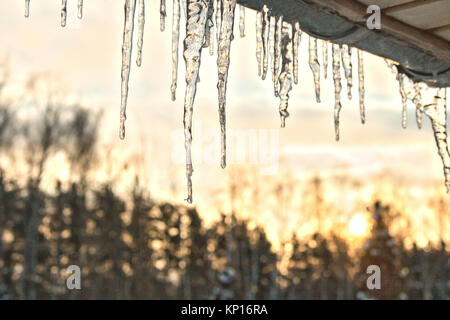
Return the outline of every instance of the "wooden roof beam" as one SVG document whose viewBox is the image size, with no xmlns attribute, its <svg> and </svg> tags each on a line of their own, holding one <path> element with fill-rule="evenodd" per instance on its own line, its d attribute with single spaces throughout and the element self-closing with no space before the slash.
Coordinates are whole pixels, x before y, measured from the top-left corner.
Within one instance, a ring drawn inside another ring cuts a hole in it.
<svg viewBox="0 0 450 320">
<path fill-rule="evenodd" d="M 405 43 L 420 49 L 434 56 L 440 60 L 450 64 L 450 42 L 445 40 L 425 31 L 413 27 L 383 13 L 382 10 L 381 25 L 381 30 L 376 30 L 391 36 L 401 43 Z M 322 10 L 331 14 L 337 14 L 345 19 L 360 25 L 365 24 L 367 16 L 367 6 L 353 0 L 336 0 L 332 1 L 326 0 L 297 0 L 299 1 Z M 419 1 L 429 3 L 436 0 L 429 0 L 425 1 Z"/>
<path fill-rule="evenodd" d="M 405 3 L 397 5 L 396 5 L 382 9 L 382 12 L 389 15 L 390 14 L 399 12 L 413 8 L 419 7 L 431 4 L 432 3 L 441 1 L 443 0 L 416 0 L 414 1 Z"/>
</svg>

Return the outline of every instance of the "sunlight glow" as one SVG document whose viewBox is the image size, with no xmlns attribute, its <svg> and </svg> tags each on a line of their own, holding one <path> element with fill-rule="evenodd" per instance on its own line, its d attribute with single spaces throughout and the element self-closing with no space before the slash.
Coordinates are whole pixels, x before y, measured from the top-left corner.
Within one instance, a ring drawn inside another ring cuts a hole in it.
<svg viewBox="0 0 450 320">
<path fill-rule="evenodd" d="M 368 228 L 368 224 L 364 215 L 362 214 L 357 214 L 353 216 L 348 225 L 349 233 L 354 236 L 362 236 L 366 233 Z"/>
</svg>

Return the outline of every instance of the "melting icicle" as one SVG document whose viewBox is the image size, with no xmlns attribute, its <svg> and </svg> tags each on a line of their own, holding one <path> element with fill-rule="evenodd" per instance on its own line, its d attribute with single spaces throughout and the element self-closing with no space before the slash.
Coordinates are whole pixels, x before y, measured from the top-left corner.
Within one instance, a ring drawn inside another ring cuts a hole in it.
<svg viewBox="0 0 450 320">
<path fill-rule="evenodd" d="M 258 69 L 258 76 L 261 76 L 262 62 L 263 39 L 263 16 L 262 12 L 257 12 L 256 15 L 256 54 Z"/>
<path fill-rule="evenodd" d="M 165 30 L 165 26 L 166 8 L 166 1 L 164 0 L 160 0 L 160 31 L 164 31 Z"/>
<path fill-rule="evenodd" d="M 364 75 L 364 69 L 363 52 L 360 50 L 358 50 L 358 69 L 359 99 L 360 113 L 361 123 L 364 124 L 365 122 L 365 104 L 364 100 L 365 96 Z"/>
<path fill-rule="evenodd" d="M 317 103 L 320 103 L 320 65 L 318 61 L 317 50 L 317 39 L 310 36 L 309 39 L 309 65 L 312 71 L 314 79 L 315 90 L 316 100 Z"/>
<path fill-rule="evenodd" d="M 294 83 L 298 85 L 298 68 L 299 70 L 298 63 L 299 47 L 301 39 L 302 32 L 300 28 L 299 22 L 296 22 L 294 26 L 293 45 L 293 58 L 294 78 Z"/>
<path fill-rule="evenodd" d="M 219 43 L 221 27 L 222 13 L 222 0 L 215 0 L 215 12 L 216 30 L 216 38 L 217 44 Z"/>
<path fill-rule="evenodd" d="M 341 51 L 342 57 L 342 62 L 344 70 L 347 85 L 347 89 L 348 99 L 351 100 L 352 98 L 352 88 L 353 84 L 352 73 L 352 63 L 351 59 L 352 53 L 352 48 L 344 44 Z"/>
<path fill-rule="evenodd" d="M 340 46 L 337 44 L 332 44 L 332 59 L 333 65 L 332 65 L 335 94 L 334 118 L 335 126 L 335 135 L 336 141 L 339 141 L 339 122 L 340 111 L 342 107 L 340 100 L 340 95 L 342 88 L 341 84 L 340 65 Z"/>
<path fill-rule="evenodd" d="M 419 129 L 423 128 L 422 127 L 422 113 L 421 109 L 422 101 L 420 86 L 422 84 L 418 83 L 415 83 L 414 86 L 415 95 L 414 96 L 413 101 L 416 107 L 416 122 Z"/>
<path fill-rule="evenodd" d="M 266 4 L 263 7 L 263 67 L 262 80 L 265 80 L 267 75 L 268 68 L 269 54 L 269 43 L 268 45 L 269 39 L 269 33 L 270 23 L 269 10 Z"/>
<path fill-rule="evenodd" d="M 240 11 L 239 27 L 240 33 L 240 37 L 245 37 L 245 7 L 243 5 L 239 5 Z"/>
<path fill-rule="evenodd" d="M 188 195 L 186 199 L 187 203 L 192 203 L 192 177 L 193 169 L 191 153 L 192 137 L 192 125 L 193 105 L 195 98 L 201 60 L 201 53 L 204 41 L 206 28 L 206 24 L 209 4 L 209 0 L 187 0 L 187 13 L 186 36 L 184 42 L 184 56 L 186 67 L 186 88 L 184 104 L 184 115 L 183 120 L 184 126 L 186 157 L 186 171 Z"/>
<path fill-rule="evenodd" d="M 136 65 L 140 67 L 142 63 L 142 58 L 143 38 L 144 34 L 145 14 L 145 1 L 143 0 L 138 0 L 138 31 L 137 52 L 137 56 Z"/>
<path fill-rule="evenodd" d="M 293 66 L 293 53 L 292 32 L 292 28 L 291 24 L 287 23 L 283 23 L 282 31 L 281 46 L 281 55 L 282 63 L 281 72 L 279 77 L 280 89 L 279 94 L 280 100 L 279 111 L 281 119 L 281 127 L 285 127 L 285 120 L 289 115 L 288 110 L 289 93 L 292 88 Z"/>
<path fill-rule="evenodd" d="M 178 71 L 178 46 L 179 42 L 180 22 L 180 0 L 173 0 L 173 13 L 172 36 L 172 76 L 171 93 L 171 97 L 172 101 L 176 100 L 177 77 Z"/>
<path fill-rule="evenodd" d="M 78 0 L 78 19 L 82 19 L 83 13 L 83 0 Z"/>
<path fill-rule="evenodd" d="M 406 129 L 407 125 L 407 94 L 405 88 L 404 80 L 406 76 L 404 74 L 398 73 L 397 76 L 397 78 L 399 82 L 399 90 L 401 95 L 402 101 L 402 128 L 405 129 Z"/>
<path fill-rule="evenodd" d="M 270 67 L 271 65 L 272 81 L 275 82 L 275 67 L 274 61 L 275 53 L 275 38 L 276 18 L 272 16 L 271 15 L 269 22 L 269 40 L 268 38 L 269 46 L 269 53 L 271 62 Z"/>
<path fill-rule="evenodd" d="M 67 0 L 62 0 L 61 18 L 61 26 L 64 27 L 66 26 L 67 12 Z"/>
<path fill-rule="evenodd" d="M 122 53 L 121 85 L 121 97 L 120 120 L 120 129 L 119 133 L 120 139 L 125 139 L 125 130 L 126 110 L 128 94 L 128 83 L 129 79 L 131 62 L 132 44 L 134 24 L 134 19 L 136 4 L 136 0 L 125 0 L 125 17 L 123 38 Z"/>
<path fill-rule="evenodd" d="M 426 101 L 426 104 L 422 107 L 425 114 L 430 118 L 439 155 L 440 155 L 443 165 L 446 189 L 447 189 L 447 193 L 450 193 L 450 156 L 447 141 L 447 130 L 446 101 L 446 88 L 428 88 L 427 91 L 434 93 L 434 97 L 430 97 L 433 101 Z"/>
<path fill-rule="evenodd" d="M 323 64 L 324 78 L 327 79 L 328 71 L 327 73 L 328 67 L 328 41 L 323 40 L 322 43 L 322 54 Z"/>
<path fill-rule="evenodd" d="M 213 23 L 214 7 L 212 1 L 214 0 L 209 0 L 210 4 L 208 10 L 206 28 L 205 32 L 205 37 L 204 48 L 209 47 L 209 54 L 212 56 L 214 53 L 214 40 L 213 42 L 214 37 L 213 32 L 213 28 L 214 24 Z"/>
<path fill-rule="evenodd" d="M 274 89 L 274 93 L 277 98 L 279 93 L 278 83 L 278 79 L 280 67 L 281 51 L 281 40 L 282 30 L 283 20 L 283 16 L 280 16 L 276 24 L 275 43 L 275 48 L 274 53 L 275 51 L 274 62 L 274 71 L 273 75 Z"/>
<path fill-rule="evenodd" d="M 30 0 L 25 0 L 25 11 L 24 15 L 27 19 L 29 17 L 30 9 L 29 11 L 30 7 Z"/>
<path fill-rule="evenodd" d="M 221 131 L 221 167 L 226 168 L 226 116 L 225 112 L 226 100 L 226 91 L 227 87 L 228 71 L 230 63 L 230 54 L 231 42 L 233 39 L 234 11 L 235 13 L 236 0 L 222 0 L 222 20 L 218 50 L 217 64 L 218 68 L 218 82 L 217 86 L 218 90 L 219 110 L 219 116 Z"/>
</svg>

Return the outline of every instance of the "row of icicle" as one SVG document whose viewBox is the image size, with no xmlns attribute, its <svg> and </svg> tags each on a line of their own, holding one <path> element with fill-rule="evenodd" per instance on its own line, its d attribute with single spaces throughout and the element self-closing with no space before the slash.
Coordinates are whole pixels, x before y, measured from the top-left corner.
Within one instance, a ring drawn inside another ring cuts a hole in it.
<svg viewBox="0 0 450 320">
<path fill-rule="evenodd" d="M 66 26 L 67 16 L 67 0 L 60 0 L 62 1 L 61 12 L 61 26 L 64 27 Z M 77 15 L 79 19 L 82 19 L 83 11 L 83 0 L 78 0 L 78 11 Z M 24 16 L 28 18 L 30 15 L 30 0 L 25 0 L 25 11 Z"/>
<path fill-rule="evenodd" d="M 172 101 L 176 99 L 178 64 L 178 46 L 180 34 L 180 19 L 182 7 L 186 20 L 186 33 L 183 52 L 186 68 L 186 86 L 183 117 L 186 155 L 186 170 L 188 194 L 185 201 L 192 204 L 192 177 L 193 169 L 191 153 L 193 108 L 199 75 L 202 49 L 209 48 L 209 54 L 214 55 L 214 37 L 217 42 L 218 93 L 219 119 L 221 134 L 221 167 L 226 168 L 226 95 L 231 43 L 234 37 L 233 33 L 236 4 L 236 0 L 173 0 L 172 41 L 172 83 L 170 88 Z M 299 47 L 302 35 L 299 22 L 292 24 L 283 20 L 283 16 L 272 16 L 268 7 L 264 5 L 262 11 L 256 13 L 256 55 L 258 70 L 258 76 L 265 80 L 270 66 L 275 96 L 280 99 L 279 110 L 281 121 L 281 128 L 285 126 L 286 119 L 289 115 L 288 109 L 289 95 L 293 85 L 299 83 Z M 450 157 L 447 144 L 446 117 L 446 88 L 432 88 L 423 83 L 414 83 L 404 73 L 399 73 L 394 63 L 386 60 L 389 66 L 397 76 L 403 105 L 402 126 L 406 129 L 406 115 L 407 99 L 415 103 L 417 123 L 420 129 L 422 125 L 421 113 L 425 113 L 431 120 L 436 142 L 444 167 L 445 185 L 450 193 Z M 135 13 L 137 7 L 138 15 L 137 65 L 141 67 L 145 18 L 145 0 L 125 0 L 125 16 L 122 51 L 120 124 L 119 137 L 124 140 L 129 77 L 130 73 Z M 334 113 L 335 137 L 339 141 L 339 118 L 341 107 L 341 64 L 346 79 L 348 99 L 352 99 L 353 74 L 352 59 L 352 46 L 331 43 L 332 57 L 332 69 L 335 97 Z M 321 67 L 318 57 L 318 39 L 309 35 L 309 66 L 313 74 L 316 102 L 321 103 L 320 92 Z M 363 51 L 357 50 L 359 103 L 361 123 L 365 123 Z M 322 40 L 323 77 L 327 79 L 329 41 Z M 245 36 L 245 8 L 239 5 L 239 30 L 241 38 Z M 166 0 L 160 0 L 160 30 L 165 31 L 166 7 Z M 67 10 L 67 0 L 62 0 L 61 19 L 61 26 L 66 26 Z M 30 17 L 30 0 L 25 0 L 25 16 Z M 78 18 L 82 18 L 83 0 L 78 0 Z"/>
</svg>

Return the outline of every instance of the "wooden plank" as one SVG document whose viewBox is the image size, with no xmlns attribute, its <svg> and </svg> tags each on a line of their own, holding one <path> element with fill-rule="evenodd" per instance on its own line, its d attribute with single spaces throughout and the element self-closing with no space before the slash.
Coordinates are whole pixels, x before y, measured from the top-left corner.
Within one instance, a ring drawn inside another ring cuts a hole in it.
<svg viewBox="0 0 450 320">
<path fill-rule="evenodd" d="M 382 27 L 379 31 L 396 39 L 398 42 L 419 48 L 424 51 L 447 63 L 450 63 L 450 42 L 402 22 L 392 17 L 386 15 L 382 15 Z M 311 6 L 314 6 L 323 11 L 333 14 L 337 14 L 342 17 L 355 23 L 362 25 L 366 23 L 367 8 L 364 4 L 350 0 L 336 0 L 332 1 L 326 0 L 297 0 Z"/>
<path fill-rule="evenodd" d="M 415 0 L 409 2 L 396 5 L 392 5 L 384 9 L 383 8 L 383 13 L 388 14 L 399 12 L 410 9 L 417 8 L 437 2 L 442 2 L 442 0 Z M 443 0 L 446 1 L 448 0 Z"/>
<path fill-rule="evenodd" d="M 450 0 L 428 0 L 426 1 L 414 1 L 414 2 L 385 9 L 383 13 L 405 23 L 420 29 L 428 29 L 438 27 L 448 23 L 450 20 Z"/>
<path fill-rule="evenodd" d="M 450 41 L 450 26 L 445 26 L 447 27 L 437 28 L 431 32 L 433 33 L 433 34 L 449 41 Z"/>
<path fill-rule="evenodd" d="M 359 1 L 367 6 L 372 5 L 377 5 L 382 9 L 406 3 L 416 1 L 414 0 L 359 0 Z"/>
</svg>

